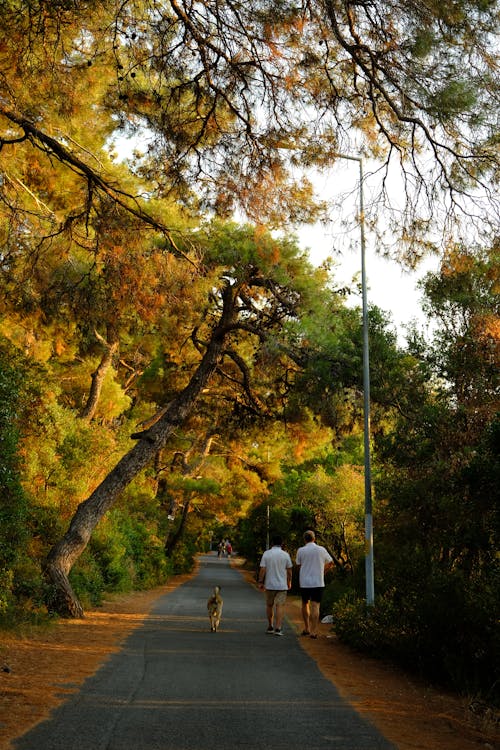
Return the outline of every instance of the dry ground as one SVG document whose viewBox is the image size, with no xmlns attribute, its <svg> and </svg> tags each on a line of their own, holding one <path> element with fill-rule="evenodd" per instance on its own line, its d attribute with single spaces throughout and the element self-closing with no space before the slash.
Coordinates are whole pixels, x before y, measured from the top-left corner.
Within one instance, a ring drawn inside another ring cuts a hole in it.
<svg viewBox="0 0 500 750">
<path fill-rule="evenodd" d="M 112 652 L 117 651 L 131 631 L 141 625 L 158 596 L 171 590 L 190 577 L 178 575 L 166 585 L 152 591 L 113 596 L 98 610 L 87 612 L 85 619 L 78 621 L 63 621 L 42 631 L 34 632 L 21 638 L 7 633 L 0 634 L 0 667 L 8 667 L 11 671 L 0 671 L 0 750 L 10 750 L 11 741 L 48 716 L 52 709 L 77 690 L 86 678 L 94 673 Z M 301 645 L 317 663 L 324 674 L 335 683 L 341 694 L 362 714 L 366 716 L 401 750 L 497 750 L 500 746 L 498 733 L 495 740 L 491 723 L 470 713 L 466 701 L 433 688 L 406 675 L 395 668 L 357 654 L 338 642 L 327 625 L 322 625 L 322 636 L 315 641 L 301 637 Z M 287 606 L 288 619 L 297 629 L 301 629 L 299 599 L 290 596 Z M 242 571 L 248 581 L 252 576 Z M 263 626 L 265 621 L 263 604 Z"/>
</svg>

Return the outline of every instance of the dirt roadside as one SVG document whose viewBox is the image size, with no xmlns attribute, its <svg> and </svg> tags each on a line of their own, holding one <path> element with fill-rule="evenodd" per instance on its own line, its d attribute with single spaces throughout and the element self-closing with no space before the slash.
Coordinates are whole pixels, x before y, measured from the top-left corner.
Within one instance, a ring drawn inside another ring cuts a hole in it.
<svg viewBox="0 0 500 750">
<path fill-rule="evenodd" d="M 0 632 L 0 750 L 12 750 L 11 742 L 40 721 L 48 717 L 51 711 L 79 688 L 86 678 L 95 673 L 110 655 L 118 650 L 131 631 L 141 625 L 156 599 L 186 581 L 191 576 L 176 576 L 167 585 L 150 591 L 112 596 L 99 610 L 88 611 L 84 620 L 63 622 L 21 638 Z M 323 625 L 321 637 L 316 640 L 301 638 L 301 644 L 326 676 L 333 681 L 342 695 L 362 714 L 367 716 L 399 750 L 499 750 L 500 742 L 483 718 L 471 715 L 465 701 L 432 688 L 387 665 L 355 653 L 338 642 L 328 625 Z M 300 602 L 297 597 L 289 597 L 287 609 L 289 623 L 300 631 Z M 240 569 L 246 579 L 252 582 L 251 575 Z"/>
<path fill-rule="evenodd" d="M 331 630 L 332 625 L 321 625 L 321 637 L 314 641 L 308 638 L 301 638 L 302 646 L 318 665 L 323 674 L 335 684 L 340 694 L 361 714 L 368 718 L 400 750 L 500 750 L 500 735 L 494 731 L 492 723 L 487 717 L 474 715 L 469 708 L 469 701 L 435 688 L 393 666 L 357 653 L 339 642 Z M 287 615 L 300 633 L 302 627 L 300 600 L 292 596 Z"/>
</svg>

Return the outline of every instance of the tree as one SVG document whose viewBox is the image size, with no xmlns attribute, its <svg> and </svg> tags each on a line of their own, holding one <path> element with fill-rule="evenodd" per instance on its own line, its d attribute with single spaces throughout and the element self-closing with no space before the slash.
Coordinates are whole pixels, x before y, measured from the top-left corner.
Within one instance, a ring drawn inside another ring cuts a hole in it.
<svg viewBox="0 0 500 750">
<path fill-rule="evenodd" d="M 466 411 L 469 425 L 475 424 L 475 433 L 479 434 L 499 406 L 498 396 L 500 360 L 500 308 L 498 302 L 498 270 L 500 262 L 498 243 L 489 248 L 466 248 L 460 245 L 452 247 L 444 257 L 439 274 L 428 275 L 423 284 L 427 309 L 435 318 L 438 324 L 432 358 L 433 365 L 447 381 L 460 407 Z"/>
<path fill-rule="evenodd" d="M 2 539 L 0 545 L 0 566 L 2 583 L 0 587 L 0 614 L 5 614 L 11 604 L 12 590 L 16 587 L 17 570 L 28 533 L 27 525 L 28 503 L 20 481 L 20 471 L 18 449 L 19 432 L 17 427 L 19 404 L 21 400 L 20 390 L 21 386 L 21 361 L 15 362 L 12 351 L 3 345 L 0 350 L 0 453 L 1 457 L 0 474 L 0 493 L 1 497 L 0 516 L 2 528 Z"/>
<path fill-rule="evenodd" d="M 454 248 L 437 274 L 429 274 L 424 282 L 428 313 L 433 315 L 437 323 L 433 341 L 427 346 L 417 339 L 411 345 L 414 355 L 413 364 L 407 359 L 410 374 L 406 388 L 398 386 L 400 396 L 395 421 L 381 438 L 379 446 L 384 463 L 383 493 L 392 498 L 389 513 L 401 533 L 405 521 L 413 528 L 403 535 L 412 549 L 415 544 L 437 565 L 448 570 L 459 568 L 484 574 L 497 533 L 495 503 L 498 493 L 488 470 L 480 484 L 486 492 L 479 491 L 470 484 L 471 477 L 479 478 L 471 468 L 487 446 L 496 421 L 500 404 L 498 396 L 498 326 L 499 314 L 496 287 L 497 249 L 472 251 L 461 248 Z M 490 466 L 494 477 L 496 460 Z"/>
<path fill-rule="evenodd" d="M 433 340 L 428 346 L 416 337 L 410 346 L 414 356 L 406 390 L 399 383 L 399 407 L 392 424 L 377 441 L 378 455 L 381 464 L 376 489 L 382 509 L 378 524 L 379 587 L 382 605 L 379 624 L 391 615 L 395 633 L 382 638 L 384 647 L 407 662 L 416 659 L 425 673 L 472 692 L 481 691 L 493 700 L 499 687 L 491 680 L 490 660 L 499 648 L 495 619 L 498 612 L 499 471 L 498 434 L 499 399 L 498 394 L 498 328 L 499 316 L 497 286 L 498 258 L 496 248 L 487 249 L 453 248 L 437 274 L 429 274 L 424 283 L 429 313 L 433 314 L 437 325 Z M 374 624 L 375 640 L 382 637 Z"/>
<path fill-rule="evenodd" d="M 198 394 L 205 385 L 217 366 L 227 334 L 235 321 L 234 317 L 236 300 L 233 289 L 228 285 L 223 294 L 224 306 L 219 323 L 213 332 L 210 342 L 197 370 L 184 390 L 170 403 L 169 407 L 159 420 L 140 437 L 140 441 L 124 457 L 86 501 L 80 505 L 64 538 L 52 550 L 47 559 L 47 573 L 55 588 L 53 605 L 58 612 L 78 617 L 82 615 L 83 611 L 69 584 L 68 574 L 72 566 L 87 544 L 94 528 L 103 515 L 107 512 L 121 492 L 138 472 L 153 460 L 155 453 L 161 449 L 174 429 L 190 412 Z"/>
<path fill-rule="evenodd" d="M 53 607 L 68 616 L 81 616 L 83 610 L 69 583 L 68 575 L 72 566 L 85 548 L 97 523 L 112 506 L 125 487 L 163 448 L 175 429 L 181 426 L 189 416 L 197 399 L 217 373 L 240 391 L 242 403 L 253 410 L 269 408 L 253 394 L 250 376 L 251 362 L 269 342 L 279 342 L 280 332 L 287 320 L 296 317 L 317 292 L 312 270 L 290 242 L 278 242 L 269 235 L 243 228 L 230 227 L 224 232 L 216 227 L 205 257 L 206 268 L 214 265 L 205 315 L 191 336 L 195 352 L 199 351 L 198 360 L 193 360 L 193 370 L 184 386 L 173 393 L 170 401 L 152 425 L 132 436 L 139 442 L 129 450 L 88 498 L 80 504 L 63 539 L 52 549 L 48 557 L 46 571 L 54 587 Z M 281 262 L 277 263 L 277 253 Z"/>
</svg>

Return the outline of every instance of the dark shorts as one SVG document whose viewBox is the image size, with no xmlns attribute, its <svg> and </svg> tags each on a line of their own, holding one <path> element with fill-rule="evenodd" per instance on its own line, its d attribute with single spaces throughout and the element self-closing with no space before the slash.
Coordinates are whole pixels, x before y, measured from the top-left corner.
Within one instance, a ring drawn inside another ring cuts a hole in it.
<svg viewBox="0 0 500 750">
<path fill-rule="evenodd" d="M 322 597 L 324 591 L 324 587 L 320 587 L 316 588 L 301 588 L 300 591 L 303 604 L 309 602 L 307 601 L 312 601 L 317 603 L 321 603 Z"/>
</svg>

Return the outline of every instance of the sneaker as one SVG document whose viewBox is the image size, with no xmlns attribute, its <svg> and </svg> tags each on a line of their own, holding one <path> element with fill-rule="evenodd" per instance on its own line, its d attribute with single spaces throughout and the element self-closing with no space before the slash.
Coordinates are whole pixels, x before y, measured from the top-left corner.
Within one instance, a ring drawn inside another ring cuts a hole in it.
<svg viewBox="0 0 500 750">
<path fill-rule="evenodd" d="M 283 633 L 281 628 L 279 628 L 274 630 L 274 635 L 281 636 L 283 636 Z"/>
<path fill-rule="evenodd" d="M 275 633 L 274 632 L 274 630 L 272 626 L 269 626 L 266 631 L 266 633 L 271 634 Z"/>
</svg>

